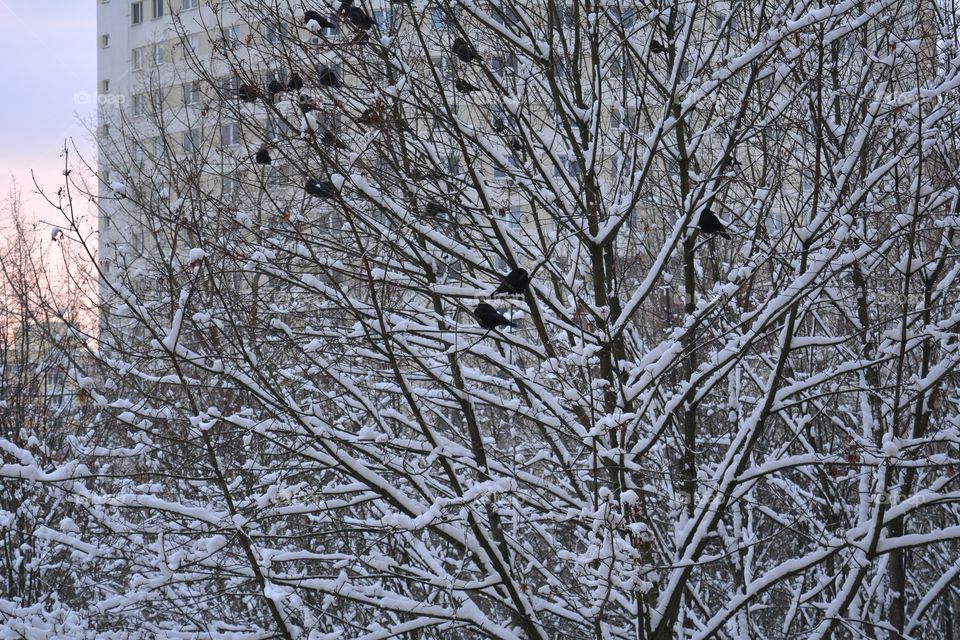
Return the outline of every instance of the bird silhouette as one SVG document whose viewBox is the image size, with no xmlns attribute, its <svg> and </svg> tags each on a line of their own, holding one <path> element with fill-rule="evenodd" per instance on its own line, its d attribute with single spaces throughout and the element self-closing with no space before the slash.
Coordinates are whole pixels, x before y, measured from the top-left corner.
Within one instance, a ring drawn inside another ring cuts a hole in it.
<svg viewBox="0 0 960 640">
<path fill-rule="evenodd" d="M 454 85 L 456 90 L 465 93 L 480 91 L 481 89 L 465 80 L 457 79 Z"/>
<path fill-rule="evenodd" d="M 320 69 L 318 76 L 318 83 L 322 86 L 330 88 L 335 88 L 340 86 L 340 80 L 336 72 L 332 67 L 325 66 Z"/>
<path fill-rule="evenodd" d="M 241 101 L 251 103 L 255 101 L 259 96 L 259 91 L 251 85 L 244 84 L 239 86 L 238 91 L 238 96 Z"/>
<path fill-rule="evenodd" d="M 325 199 L 333 198 L 336 194 L 336 189 L 331 181 L 318 181 L 311 179 L 305 183 L 305 191 L 309 195 Z"/>
<path fill-rule="evenodd" d="M 704 233 L 711 235 L 718 234 L 725 238 L 730 238 L 726 227 L 711 209 L 707 208 L 701 213 L 698 226 Z"/>
<path fill-rule="evenodd" d="M 429 216 L 437 216 L 444 215 L 448 213 L 448 209 L 443 205 L 435 201 L 429 201 L 425 206 L 425 214 Z"/>
<path fill-rule="evenodd" d="M 292 72 L 289 77 L 288 82 L 288 89 L 292 91 L 300 91 L 304 88 L 304 83 L 301 76 L 297 72 Z"/>
<path fill-rule="evenodd" d="M 278 79 L 274 79 L 269 82 L 268 87 L 268 92 L 272 95 L 270 96 L 275 96 L 280 93 L 284 92 L 284 86 Z"/>
<path fill-rule="evenodd" d="M 516 268 L 504 277 L 499 287 L 495 290 L 494 295 L 503 293 L 514 294 L 523 294 L 529 286 L 530 282 L 530 277 L 528 272 L 522 268 Z"/>
<path fill-rule="evenodd" d="M 359 7 L 349 6 L 346 10 L 347 17 L 352 24 L 359 29 L 365 31 L 370 29 L 375 25 L 375 21 Z"/>
<path fill-rule="evenodd" d="M 650 48 L 650 52 L 656 54 L 662 54 L 668 52 L 668 48 L 660 42 L 654 38 L 651 43 Z"/>
<path fill-rule="evenodd" d="M 473 314 L 482 328 L 489 330 L 495 330 L 501 326 L 509 326 L 516 327 L 514 323 L 508 320 L 492 306 L 486 303 L 480 303 L 475 309 Z"/>
<path fill-rule="evenodd" d="M 334 147 L 338 149 L 348 149 L 347 145 L 340 141 L 333 131 L 328 129 L 324 129 L 320 136 L 320 140 L 323 144 Z"/>
<path fill-rule="evenodd" d="M 336 29 L 336 24 L 331 21 L 323 15 L 315 11 L 309 10 L 304 13 L 304 24 L 307 25 L 310 21 L 314 21 L 319 25 L 321 29 Z"/>
<path fill-rule="evenodd" d="M 383 112 L 385 107 L 382 105 L 376 105 L 368 108 L 359 116 L 357 122 L 362 125 L 378 128 L 382 127 L 383 123 Z"/>
<path fill-rule="evenodd" d="M 474 47 L 461 37 L 457 37 L 452 44 L 452 51 L 463 63 L 470 63 L 474 61 L 480 61 L 481 58 Z"/>
<path fill-rule="evenodd" d="M 255 154 L 255 163 L 263 165 L 267 165 L 271 164 L 272 160 L 270 154 L 266 148 L 262 148 Z"/>
</svg>

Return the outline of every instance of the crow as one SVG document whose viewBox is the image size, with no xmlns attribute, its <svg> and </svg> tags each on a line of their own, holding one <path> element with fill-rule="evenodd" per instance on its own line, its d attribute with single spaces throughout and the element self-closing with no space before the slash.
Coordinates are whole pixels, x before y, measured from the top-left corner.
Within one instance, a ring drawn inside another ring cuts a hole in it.
<svg viewBox="0 0 960 640">
<path fill-rule="evenodd" d="M 467 63 L 481 60 L 481 58 L 474 47 L 461 37 L 457 37 L 452 44 L 452 51 L 462 62 Z"/>
<path fill-rule="evenodd" d="M 443 205 L 437 202 L 433 201 L 429 201 L 425 206 L 425 214 L 429 216 L 437 216 L 444 215 L 448 213 L 448 209 Z"/>
<path fill-rule="evenodd" d="M 662 54 L 668 52 L 668 48 L 659 41 L 655 39 L 651 43 L 650 48 L 650 52 L 656 54 Z"/>
<path fill-rule="evenodd" d="M 275 96 L 280 93 L 284 92 L 284 86 L 278 79 L 274 79 L 269 82 L 268 87 L 268 92 L 272 95 L 270 96 Z"/>
<path fill-rule="evenodd" d="M 475 309 L 473 314 L 482 328 L 489 330 L 495 330 L 501 326 L 509 326 L 516 327 L 514 323 L 508 320 L 492 306 L 486 303 L 480 303 Z"/>
<path fill-rule="evenodd" d="M 292 91 L 296 91 L 298 92 L 302 90 L 304 86 L 303 80 L 299 74 L 295 72 L 292 72 L 289 77 L 288 82 L 288 89 Z"/>
<path fill-rule="evenodd" d="M 241 101 L 248 103 L 255 102 L 259 95 L 259 91 L 253 86 L 244 84 L 239 86 L 238 91 L 238 96 Z"/>
<path fill-rule="evenodd" d="M 318 83 L 322 86 L 332 88 L 340 87 L 340 80 L 335 70 L 327 66 L 325 66 L 320 69 L 318 77 Z"/>
<path fill-rule="evenodd" d="M 305 191 L 309 195 L 325 199 L 333 198 L 336 194 L 336 190 L 332 182 L 328 181 L 321 182 L 313 179 L 308 179 L 305 185 Z"/>
<path fill-rule="evenodd" d="M 338 149 L 348 149 L 347 145 L 340 141 L 333 131 L 325 128 L 320 136 L 320 140 L 323 144 L 334 147 Z"/>
<path fill-rule="evenodd" d="M 494 293 L 494 295 L 503 293 L 514 294 L 523 294 L 529 286 L 530 282 L 530 275 L 524 268 L 516 268 L 506 275 L 499 286 Z"/>
<path fill-rule="evenodd" d="M 337 25 L 318 12 L 310 10 L 305 12 L 304 19 L 304 24 L 306 25 L 313 21 L 317 22 L 321 29 L 336 29 Z"/>
<path fill-rule="evenodd" d="M 711 209 L 707 208 L 701 213 L 698 226 L 704 233 L 711 235 L 718 234 L 725 238 L 730 238 L 726 227 Z"/>
<path fill-rule="evenodd" d="M 482 90 L 480 88 L 466 81 L 461 79 L 457 79 L 454 86 L 456 90 L 464 93 L 468 93 Z"/>
<path fill-rule="evenodd" d="M 375 21 L 359 7 L 350 6 L 346 11 L 347 17 L 352 24 L 359 29 L 365 31 L 370 29 L 375 25 Z"/>
<path fill-rule="evenodd" d="M 357 122 L 362 125 L 381 128 L 383 124 L 383 113 L 384 109 L 383 105 L 369 107 L 359 115 Z"/>
<path fill-rule="evenodd" d="M 270 165 L 272 161 L 270 154 L 266 148 L 262 148 L 256 153 L 255 158 L 255 163 L 263 165 Z"/>
</svg>

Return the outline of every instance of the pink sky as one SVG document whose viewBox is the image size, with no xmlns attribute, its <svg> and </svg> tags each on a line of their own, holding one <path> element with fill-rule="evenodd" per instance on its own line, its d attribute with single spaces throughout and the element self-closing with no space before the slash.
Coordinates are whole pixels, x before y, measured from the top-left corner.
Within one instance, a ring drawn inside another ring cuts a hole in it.
<svg viewBox="0 0 960 640">
<path fill-rule="evenodd" d="M 27 211 L 35 218 L 53 223 L 56 215 L 35 194 L 30 172 L 34 171 L 41 186 L 46 190 L 56 191 L 62 180 L 63 161 L 59 156 L 65 140 L 71 139 L 92 163 L 94 146 L 84 124 L 93 122 L 95 111 L 89 100 L 96 95 L 96 5 L 94 0 L 0 0 L 0 76 L 4 81 L 4 97 L 0 102 L 0 199 L 6 198 L 14 178 L 22 191 Z"/>
</svg>

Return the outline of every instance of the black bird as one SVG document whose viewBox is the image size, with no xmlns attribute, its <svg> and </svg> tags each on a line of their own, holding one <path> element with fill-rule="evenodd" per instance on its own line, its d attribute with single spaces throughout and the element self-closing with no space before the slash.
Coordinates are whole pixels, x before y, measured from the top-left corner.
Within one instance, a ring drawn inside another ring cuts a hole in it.
<svg viewBox="0 0 960 640">
<path fill-rule="evenodd" d="M 238 91 L 238 96 L 241 101 L 249 103 L 255 102 L 259 95 L 258 90 L 253 86 L 244 84 L 239 86 Z"/>
<path fill-rule="evenodd" d="M 712 210 L 708 208 L 701 213 L 698 226 L 704 233 L 712 235 L 718 234 L 725 238 L 730 238 L 725 225 L 720 220 Z"/>
<path fill-rule="evenodd" d="M 495 330 L 501 326 L 516 326 L 514 323 L 508 320 L 492 306 L 486 303 L 481 303 L 475 309 L 473 314 L 482 328 L 489 330 Z"/>
<path fill-rule="evenodd" d="M 304 19 L 304 25 L 308 24 L 311 20 L 316 21 L 319 25 L 321 29 L 336 29 L 337 25 L 321 14 L 315 11 L 309 10 L 305 12 Z"/>
<path fill-rule="evenodd" d="M 655 39 L 651 43 L 650 48 L 650 52 L 656 54 L 662 54 L 668 52 L 668 48 L 659 41 Z"/>
<path fill-rule="evenodd" d="M 268 87 L 268 92 L 272 95 L 270 96 L 275 96 L 280 93 L 284 92 L 284 86 L 278 79 L 274 79 L 269 82 Z"/>
<path fill-rule="evenodd" d="M 443 205 L 437 202 L 433 201 L 429 201 L 425 206 L 425 214 L 429 216 L 439 216 L 447 214 L 448 212 L 447 208 Z"/>
<path fill-rule="evenodd" d="M 480 91 L 480 88 L 472 84 L 465 80 L 457 79 L 454 86 L 456 90 L 465 93 Z"/>
<path fill-rule="evenodd" d="M 324 129 L 320 137 L 320 141 L 324 144 L 330 146 L 340 149 L 347 149 L 348 147 L 338 139 L 334 132 L 328 129 Z"/>
<path fill-rule="evenodd" d="M 317 197 L 327 199 L 335 197 L 337 191 L 331 181 L 324 181 L 322 182 L 310 179 L 305 183 L 305 190 L 307 194 Z"/>
<path fill-rule="evenodd" d="M 463 63 L 468 63 L 481 60 L 475 48 L 461 37 L 457 37 L 452 44 L 452 51 Z"/>
<path fill-rule="evenodd" d="M 270 165 L 272 161 L 270 154 L 266 148 L 262 148 L 256 153 L 255 158 L 255 163 L 263 165 Z"/>
<path fill-rule="evenodd" d="M 516 268 L 506 275 L 501 283 L 494 293 L 496 295 L 501 293 L 518 294 L 524 293 L 527 289 L 530 283 L 530 277 L 528 272 L 522 268 Z"/>
<path fill-rule="evenodd" d="M 361 30 L 368 30 L 375 25 L 375 21 L 359 7 L 350 6 L 346 11 L 347 17 L 354 26 Z"/>
<path fill-rule="evenodd" d="M 320 69 L 318 77 L 318 83 L 322 86 L 332 88 L 340 87 L 340 81 L 335 70 L 329 66 L 325 66 Z"/>
<path fill-rule="evenodd" d="M 514 138 L 511 142 L 511 149 L 515 152 L 521 152 L 525 149 L 522 141 L 518 138 Z"/>
<path fill-rule="evenodd" d="M 303 89 L 304 85 L 303 81 L 300 75 L 296 72 L 292 72 L 289 77 L 288 82 L 288 89 L 292 91 L 300 91 Z"/>
</svg>

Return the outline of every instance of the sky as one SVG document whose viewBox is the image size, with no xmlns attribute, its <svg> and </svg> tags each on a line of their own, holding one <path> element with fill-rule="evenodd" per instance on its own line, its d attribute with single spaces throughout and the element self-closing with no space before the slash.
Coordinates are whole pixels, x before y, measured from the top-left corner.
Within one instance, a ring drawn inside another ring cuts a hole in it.
<svg viewBox="0 0 960 640">
<path fill-rule="evenodd" d="M 96 0 L 0 0 L 0 74 L 5 86 L 4 98 L 0 100 L 0 203 L 9 193 L 13 177 L 22 191 L 26 212 L 37 220 L 52 220 L 56 214 L 36 195 L 31 175 L 33 169 L 42 188 L 55 193 L 62 181 L 63 161 L 61 153 L 65 141 L 72 140 L 92 164 L 94 146 L 88 128 L 95 117 L 97 59 L 96 36 Z"/>
</svg>

